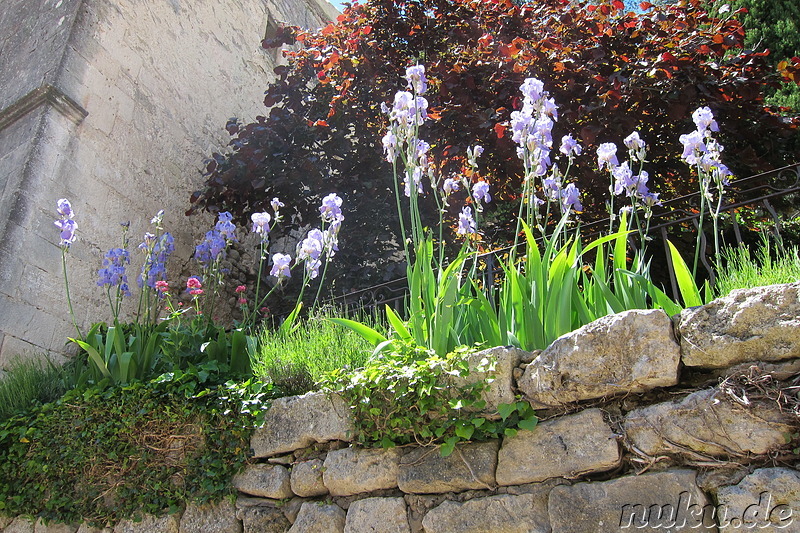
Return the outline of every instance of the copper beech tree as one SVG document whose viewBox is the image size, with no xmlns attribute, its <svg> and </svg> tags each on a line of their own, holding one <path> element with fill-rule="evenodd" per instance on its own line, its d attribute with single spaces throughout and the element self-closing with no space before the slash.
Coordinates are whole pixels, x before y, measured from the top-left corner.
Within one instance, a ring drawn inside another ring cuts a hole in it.
<svg viewBox="0 0 800 533">
<path fill-rule="evenodd" d="M 343 196 L 345 217 L 336 264 L 347 273 L 337 292 L 404 275 L 390 165 L 384 158 L 381 142 L 387 123 L 380 103 L 391 103 L 396 90 L 405 89 L 404 71 L 410 64 L 424 64 L 430 85 L 427 95 L 431 119 L 422 129 L 442 178 L 467 170 L 466 150 L 477 142 L 485 148 L 477 174 L 491 184 L 494 201 L 489 209 L 484 242 L 499 242 L 510 237 L 523 170 L 508 128 L 510 113 L 521 106 L 519 86 L 530 75 L 542 80 L 560 108 L 553 139 L 571 133 L 584 147 L 569 173 L 582 192 L 583 220 L 602 217 L 609 186 L 608 175 L 597 172 L 596 148 L 602 143 L 615 142 L 623 153 L 622 140 L 636 129 L 647 143 L 650 186 L 666 198 L 696 190 L 697 186 L 681 158 L 680 134 L 695 129 L 690 114 L 699 106 L 709 106 L 719 124 L 726 163 L 738 178 L 793 162 L 799 119 L 782 117 L 764 104 L 764 90 L 788 78 L 800 83 L 798 58 L 782 64 L 780 73 L 765 54 L 743 50 L 744 30 L 736 18 L 714 19 L 700 8 L 699 0 L 663 7 L 642 3 L 643 14 L 627 11 L 620 0 L 597 3 L 561 0 L 514 2 L 507 0 L 368 0 L 347 8 L 337 21 L 315 32 L 284 25 L 263 46 L 297 45 L 284 52 L 289 64 L 276 68 L 277 81 L 265 90 L 265 114 L 249 125 L 233 119 L 226 125 L 231 138 L 228 152 L 215 154 L 206 162 L 204 188 L 193 194 L 191 210 L 230 211 L 244 224 L 252 212 L 262 210 L 276 196 L 297 208 L 288 227 L 299 227 L 315 218 L 320 196 L 332 190 Z"/>
</svg>

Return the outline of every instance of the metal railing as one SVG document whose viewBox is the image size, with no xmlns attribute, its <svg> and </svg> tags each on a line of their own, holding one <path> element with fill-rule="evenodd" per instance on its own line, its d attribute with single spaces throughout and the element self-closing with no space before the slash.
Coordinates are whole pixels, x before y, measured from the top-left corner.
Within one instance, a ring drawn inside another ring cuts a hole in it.
<svg viewBox="0 0 800 533">
<path fill-rule="evenodd" d="M 721 212 L 730 212 L 741 208 L 760 209 L 773 219 L 775 231 L 780 232 L 781 220 L 771 201 L 800 192 L 800 162 L 791 165 L 733 181 L 724 191 Z M 684 229 L 692 228 L 695 232 L 699 230 L 700 207 L 700 191 L 667 201 L 655 207 L 650 220 L 648 237 L 658 236 L 662 238 L 669 275 L 670 289 L 673 297 L 677 297 L 678 291 L 674 270 L 669 260 L 670 255 L 667 240 L 670 228 L 680 227 Z M 327 302 L 335 305 L 368 309 L 388 304 L 399 311 L 408 292 L 406 278 L 398 278 L 387 282 L 334 297 Z M 511 250 L 511 246 L 481 254 L 480 259 L 486 263 L 483 272 L 483 285 L 490 289 L 502 273 L 502 269 L 497 263 L 496 258 Z M 595 239 L 610 226 L 608 218 L 580 225 L 582 238 Z M 706 275 L 713 283 L 714 273 L 708 254 L 704 253 L 699 255 Z M 737 244 L 742 244 L 742 233 L 736 216 L 731 216 L 731 227 Z M 701 237 L 701 248 L 705 250 L 711 228 L 711 223 L 704 225 Z"/>
</svg>

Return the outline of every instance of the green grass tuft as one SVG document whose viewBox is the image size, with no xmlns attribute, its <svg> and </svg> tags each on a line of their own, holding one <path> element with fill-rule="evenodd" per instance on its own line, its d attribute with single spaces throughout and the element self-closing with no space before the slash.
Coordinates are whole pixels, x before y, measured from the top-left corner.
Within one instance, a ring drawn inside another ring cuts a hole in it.
<svg viewBox="0 0 800 533">
<path fill-rule="evenodd" d="M 753 251 L 746 245 L 724 249 L 722 253 L 725 267 L 718 269 L 718 276 L 714 289 L 718 296 L 726 296 L 731 290 L 800 281 L 800 260 L 797 247 L 784 248 L 772 242 L 766 234 L 762 234 L 762 240 Z"/>
<path fill-rule="evenodd" d="M 315 389 L 325 373 L 337 369 L 349 368 L 354 369 L 363 367 L 374 349 L 372 345 L 351 330 L 329 322 L 326 318 L 341 316 L 333 312 L 328 311 L 311 317 L 305 321 L 293 332 L 284 334 L 268 329 L 262 330 L 259 340 L 259 350 L 252 362 L 254 376 L 275 385 L 283 394 L 290 395 L 302 394 Z M 358 319 L 379 330 L 385 329 L 374 316 L 363 316 Z"/>
<path fill-rule="evenodd" d="M 42 355 L 31 358 L 18 358 L 13 361 L 0 382 L 0 420 L 4 420 L 16 414 L 24 412 L 35 406 L 53 401 L 59 398 L 68 390 L 73 387 L 71 369 L 69 365 L 63 367 L 52 362 Z"/>
</svg>

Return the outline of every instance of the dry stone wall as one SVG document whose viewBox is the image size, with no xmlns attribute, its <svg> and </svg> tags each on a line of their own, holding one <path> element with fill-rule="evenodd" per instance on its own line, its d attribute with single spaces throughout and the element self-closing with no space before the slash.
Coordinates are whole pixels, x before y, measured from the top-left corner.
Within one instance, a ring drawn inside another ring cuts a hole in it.
<svg viewBox="0 0 800 533">
<path fill-rule="evenodd" d="M 393 449 L 366 449 L 351 444 L 355 424 L 348 406 L 338 397 L 318 392 L 274 401 L 264 425 L 252 437 L 253 461 L 232 481 L 239 494 L 237 501 L 202 507 L 190 505 L 182 514 L 117 525 L 112 531 L 239 532 L 525 533 L 599 533 L 636 530 L 670 531 L 800 531 L 800 457 L 795 453 L 799 443 L 800 338 L 793 324 L 800 315 L 800 283 L 742 291 L 671 318 L 658 311 L 632 311 L 604 318 L 564 336 L 539 353 L 498 347 L 478 354 L 475 361 L 488 357 L 514 364 L 500 364 L 494 392 L 499 396 L 509 387 L 540 408 L 541 422 L 535 429 L 493 441 L 460 443 L 452 454 L 443 458 L 436 447 L 407 446 Z M 34 531 L 32 523 L 19 518 L 7 524 L 5 532 Z M 723 365 L 718 354 L 728 354 Z"/>
<path fill-rule="evenodd" d="M 121 245 L 121 222 L 131 221 L 130 238 L 135 247 L 158 209 L 166 209 L 165 226 L 174 236 L 177 247 L 170 274 L 175 279 L 188 261 L 194 245 L 211 222 L 206 216 L 184 217 L 191 193 L 201 187 L 203 160 L 213 152 L 224 149 L 230 139 L 224 128 L 230 116 L 250 121 L 264 112 L 263 93 L 281 56 L 259 46 L 269 28 L 281 21 L 317 28 L 338 16 L 327 0 L 224 0 L 209 2 L 178 0 L 4 0 L 0 15 L 0 207 L 0 355 L 0 372 L 11 357 L 29 352 L 63 352 L 67 335 L 74 334 L 65 304 L 58 234 L 53 224 L 57 199 L 69 198 L 77 215 L 78 237 L 69 254 L 70 289 L 80 325 L 108 318 L 104 294 L 95 285 L 105 250 Z M 134 254 L 131 271 L 141 266 L 141 259 Z M 124 316 L 129 318 L 136 304 L 126 306 Z M 134 286 L 137 272 L 129 272 L 129 283 Z"/>
</svg>

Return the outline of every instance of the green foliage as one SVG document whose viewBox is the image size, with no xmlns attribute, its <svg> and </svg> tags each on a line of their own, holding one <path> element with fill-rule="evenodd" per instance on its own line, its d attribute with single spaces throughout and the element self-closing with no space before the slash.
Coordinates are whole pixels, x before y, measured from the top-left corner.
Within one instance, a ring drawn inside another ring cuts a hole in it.
<svg viewBox="0 0 800 533">
<path fill-rule="evenodd" d="M 352 406 L 356 422 L 355 440 L 363 445 L 378 444 L 385 447 L 414 443 L 422 445 L 440 444 L 442 456 L 449 455 L 459 441 L 482 440 L 515 434 L 516 428 L 533 429 L 537 420 L 529 404 L 524 402 L 501 406 L 499 420 L 486 417 L 480 413 L 486 407 L 481 395 L 491 381 L 494 370 L 494 363 L 485 359 L 475 370 L 491 377 L 483 381 L 466 380 L 470 373 L 466 357 L 471 350 L 463 347 L 442 357 L 412 342 L 398 342 L 394 343 L 393 350 L 383 352 L 368 361 L 365 367 L 356 371 L 337 369 L 327 375 L 324 382 L 326 387 L 341 394 Z"/>
<path fill-rule="evenodd" d="M 245 463 L 251 430 L 258 417 L 257 407 L 268 392 L 250 384 L 220 383 L 218 367 L 210 365 L 188 372 L 175 372 L 150 383 L 137 382 L 126 387 L 74 389 L 58 401 L 38 407 L 28 416 L 13 417 L 0 424 L 0 512 L 13 516 L 25 514 L 68 523 L 83 520 L 101 526 L 145 513 L 175 512 L 189 501 L 205 502 L 219 499 L 231 492 L 230 477 Z"/>
<path fill-rule="evenodd" d="M 745 29 L 744 47 L 760 52 L 769 50 L 769 57 L 774 67 L 780 62 L 800 55 L 800 5 L 794 0 L 718 0 L 714 2 L 708 2 L 711 11 L 717 13 L 724 4 L 729 6 L 728 16 L 734 16 L 741 22 Z M 766 104 L 788 108 L 792 114 L 800 113 L 800 86 L 793 82 L 786 82 L 767 90 Z M 723 12 L 720 16 L 726 16 Z"/>
<path fill-rule="evenodd" d="M 293 331 L 276 331 L 264 327 L 258 337 L 258 347 L 252 358 L 253 373 L 257 378 L 274 385 L 277 390 L 286 395 L 301 394 L 315 389 L 325 373 L 338 369 L 353 369 L 363 367 L 372 349 L 370 343 L 354 332 L 337 326 L 331 320 L 338 320 L 338 314 L 327 310 L 300 322 Z M 381 323 L 375 316 L 364 315 L 360 317 L 368 327 L 383 330 Z"/>
<path fill-rule="evenodd" d="M 788 283 L 800 281 L 800 259 L 797 247 L 785 248 L 772 242 L 767 234 L 762 233 L 760 241 L 754 251 L 747 245 L 726 248 L 723 254 L 724 268 L 719 268 L 714 287 L 715 294 L 719 296 L 725 296 L 733 290 L 782 283 Z"/>
<path fill-rule="evenodd" d="M 103 323 L 95 323 L 87 333 L 85 339 L 69 339 L 86 352 L 92 379 L 96 383 L 103 379 L 107 379 L 119 384 L 125 384 L 135 380 L 149 379 L 160 360 L 162 335 L 169 324 L 165 321 L 155 326 L 137 323 L 125 325 L 117 323 L 111 327 Z"/>
</svg>

